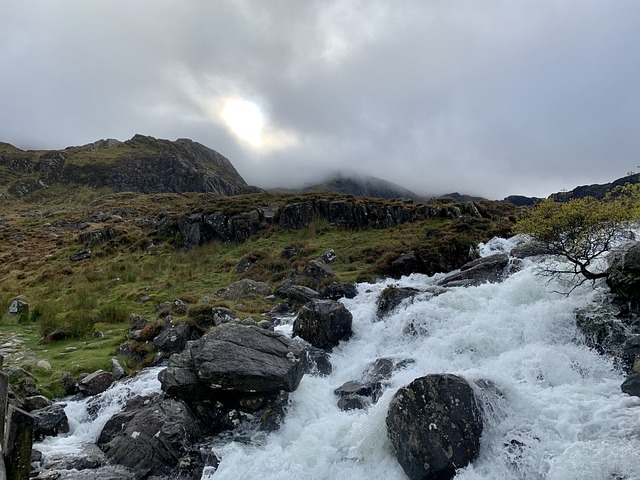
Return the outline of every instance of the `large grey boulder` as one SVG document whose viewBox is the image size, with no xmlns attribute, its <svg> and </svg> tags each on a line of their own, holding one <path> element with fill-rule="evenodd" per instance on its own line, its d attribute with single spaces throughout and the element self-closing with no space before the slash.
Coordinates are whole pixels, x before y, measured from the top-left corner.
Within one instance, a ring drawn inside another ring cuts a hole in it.
<svg viewBox="0 0 640 480">
<path fill-rule="evenodd" d="M 103 450 L 110 461 L 127 467 L 133 472 L 136 478 L 146 478 L 150 475 L 169 476 L 173 478 L 197 479 L 201 477 L 204 464 L 203 458 L 194 446 L 205 434 L 194 414 L 185 402 L 157 395 L 149 397 L 135 397 L 129 401 L 123 410 L 107 421 L 97 441 L 97 445 Z"/>
<path fill-rule="evenodd" d="M 86 376 L 79 382 L 78 387 L 80 392 L 88 396 L 96 395 L 105 391 L 116 381 L 113 373 L 102 370 L 99 370 Z"/>
<path fill-rule="evenodd" d="M 499 253 L 490 256 L 481 258 L 470 262 L 462 266 L 459 272 L 448 276 L 439 282 L 439 285 L 448 286 L 476 286 L 485 283 L 497 283 L 503 281 L 505 271 L 509 263 L 509 257 L 507 254 Z"/>
<path fill-rule="evenodd" d="M 390 404 L 386 419 L 388 437 L 398 460 L 410 480 L 446 480 L 454 477 L 457 469 L 465 467 L 476 458 L 479 452 L 482 429 L 481 413 L 477 405 L 472 387 L 463 378 L 448 374 L 434 374 L 416 379 L 407 386 L 398 390 Z"/>
<path fill-rule="evenodd" d="M 343 304 L 332 300 L 326 300 L 316 299 L 309 302 L 302 307 L 293 325 L 293 335 L 301 337 L 315 347 L 327 350 L 337 346 L 341 340 L 348 339 L 352 334 L 352 315 Z"/>
<path fill-rule="evenodd" d="M 284 390 L 289 392 L 296 389 L 304 373 L 307 360 L 305 348 L 299 343 L 277 332 L 255 326 L 249 326 L 230 323 L 218 326 L 210 333 L 195 341 L 189 343 L 184 351 L 171 357 L 167 368 L 158 374 L 163 390 L 171 396 L 188 400 L 199 400 L 208 398 L 217 391 L 230 391 L 242 393 L 269 393 Z"/>
<path fill-rule="evenodd" d="M 271 292 L 271 287 L 266 283 L 257 281 L 250 279 L 243 279 L 230 284 L 225 295 L 225 299 L 230 300 L 237 300 L 244 297 L 257 297 L 269 295 Z"/>
</svg>

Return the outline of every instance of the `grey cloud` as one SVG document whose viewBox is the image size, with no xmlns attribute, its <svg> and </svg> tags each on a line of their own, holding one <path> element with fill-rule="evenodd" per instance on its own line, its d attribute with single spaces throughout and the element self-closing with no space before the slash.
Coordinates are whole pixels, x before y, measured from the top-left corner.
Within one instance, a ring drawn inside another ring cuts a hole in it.
<svg viewBox="0 0 640 480">
<path fill-rule="evenodd" d="M 259 0 L 174 2 L 166 0 L 124 1 L 38 0 L 9 3 L 0 19 L 0 60 L 4 67 L 0 82 L 0 139 L 23 147 L 58 148 L 108 137 L 125 139 L 138 132 L 164 138 L 190 137 L 227 155 L 248 182 L 264 186 L 288 185 L 323 176 L 328 169 L 356 168 L 424 193 L 443 193 L 455 190 L 497 198 L 517 193 L 541 196 L 580 184 L 609 181 L 636 167 L 639 148 L 640 93 L 637 87 L 640 5 L 631 0 L 612 3 L 574 0 L 508 1 L 399 0 L 395 2 L 350 0 L 334 1 Z M 228 95 L 241 95 L 263 106 L 270 128 L 288 133 L 298 141 L 279 149 L 256 151 L 238 142 L 212 113 L 214 101 Z"/>
</svg>

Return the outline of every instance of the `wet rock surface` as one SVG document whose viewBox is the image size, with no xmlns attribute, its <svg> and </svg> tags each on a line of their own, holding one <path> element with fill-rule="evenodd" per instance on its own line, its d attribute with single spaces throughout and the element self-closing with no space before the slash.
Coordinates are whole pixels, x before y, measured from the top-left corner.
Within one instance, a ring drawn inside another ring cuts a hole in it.
<svg viewBox="0 0 640 480">
<path fill-rule="evenodd" d="M 462 377 L 446 374 L 434 374 L 419 378 L 397 392 L 390 404 L 386 420 L 388 436 L 400 465 L 411 480 L 436 480 L 452 479 L 455 475 L 456 469 L 465 467 L 476 458 L 479 452 L 482 429 L 482 419 L 471 387 Z"/>
<path fill-rule="evenodd" d="M 315 347 L 327 350 L 337 346 L 341 340 L 347 340 L 352 334 L 352 315 L 343 304 L 335 301 L 318 299 L 310 301 L 302 307 L 293 326 L 293 335 L 301 337 Z"/>
</svg>

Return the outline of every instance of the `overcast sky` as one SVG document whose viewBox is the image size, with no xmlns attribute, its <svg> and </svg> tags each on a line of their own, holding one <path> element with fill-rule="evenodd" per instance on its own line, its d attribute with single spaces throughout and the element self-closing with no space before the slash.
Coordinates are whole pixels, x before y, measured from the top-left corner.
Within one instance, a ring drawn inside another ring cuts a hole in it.
<svg viewBox="0 0 640 480">
<path fill-rule="evenodd" d="M 514 193 L 541 197 L 582 184 L 605 183 L 640 168 L 640 4 L 638 0 L 179 0 L 4 0 L 0 17 L 0 140 L 25 149 L 56 149 L 106 138 L 125 140 L 138 133 L 165 139 L 190 138 L 225 154 L 248 183 L 263 187 L 291 186 L 317 180 L 333 169 L 353 169 L 392 181 L 423 195 L 456 191 L 499 199 Z"/>
</svg>

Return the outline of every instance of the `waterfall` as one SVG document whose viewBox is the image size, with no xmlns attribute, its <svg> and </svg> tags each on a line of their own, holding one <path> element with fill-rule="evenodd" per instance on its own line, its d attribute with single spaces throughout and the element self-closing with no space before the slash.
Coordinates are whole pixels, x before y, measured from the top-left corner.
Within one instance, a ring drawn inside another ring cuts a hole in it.
<svg viewBox="0 0 640 480">
<path fill-rule="evenodd" d="M 498 392 L 477 391 L 485 406 L 485 425 L 479 458 L 471 465 L 459 471 L 456 478 L 468 480 L 559 479 L 640 479 L 640 430 L 639 425 L 640 399 L 623 394 L 619 387 L 624 377 L 611 360 L 586 347 L 574 321 L 574 309 L 588 306 L 602 292 L 589 286 L 580 287 L 569 296 L 553 293 L 563 288 L 535 274 L 535 261 L 525 260 L 522 269 L 499 284 L 452 288 L 436 296 L 433 291 L 442 274 L 431 277 L 415 274 L 398 280 L 359 285 L 356 298 L 342 301 L 352 313 L 354 336 L 332 351 L 333 373 L 328 377 L 306 376 L 292 396 L 289 412 L 280 430 L 267 436 L 256 435 L 253 441 L 232 442 L 213 448 L 221 462 L 216 472 L 205 472 L 203 480 L 220 480 L 242 478 L 314 480 L 343 478 L 351 480 L 402 479 L 407 478 L 392 454 L 385 427 L 386 410 L 395 390 L 428 373 L 453 373 L 470 380 L 492 380 Z M 349 380 L 357 380 L 377 358 L 414 361 L 392 375 L 387 389 L 377 403 L 366 410 L 339 411 L 333 390 Z M 381 320 L 376 317 L 376 298 L 388 284 L 421 289 L 422 293 Z M 483 255 L 511 249 L 510 241 L 498 239 L 479 248 Z"/>
<path fill-rule="evenodd" d="M 473 381 L 490 380 L 496 389 L 475 389 L 484 411 L 484 429 L 479 457 L 474 463 L 458 471 L 457 480 L 545 479 L 549 480 L 640 479 L 640 399 L 620 392 L 623 374 L 615 368 L 613 359 L 589 350 L 575 324 L 575 309 L 589 307 L 606 289 L 583 285 L 568 296 L 559 294 L 563 286 L 536 275 L 536 259 L 529 259 L 502 283 L 442 289 L 436 285 L 444 275 L 427 276 L 416 274 L 398 279 L 359 284 L 356 298 L 341 300 L 353 315 L 353 337 L 337 346 L 330 355 L 334 373 L 326 377 L 305 375 L 296 391 L 291 394 L 288 413 L 279 430 L 271 433 L 251 432 L 220 437 L 210 446 L 221 461 L 217 470 L 205 469 L 203 480 L 269 479 L 286 480 L 398 480 L 407 478 L 393 455 L 386 433 L 386 410 L 396 390 L 429 373 L 452 373 Z M 72 432 L 40 442 L 36 447 L 45 453 L 80 455 L 84 444 L 94 443 L 107 419 L 122 408 L 129 396 L 159 391 L 158 369 L 150 369 L 128 382 L 119 383 L 96 399 L 68 402 L 66 409 Z M 340 411 L 334 390 L 349 380 L 359 380 L 374 361 L 384 357 L 405 364 L 390 377 L 380 399 L 365 410 Z M 390 284 L 422 291 L 380 320 L 376 314 L 376 301 L 380 293 Z M 509 251 L 513 244 L 511 240 L 497 239 L 478 248 L 482 255 Z M 95 417 L 89 417 L 87 402 L 97 402 L 101 406 Z M 290 335 L 292 318 L 276 329 Z"/>
</svg>

